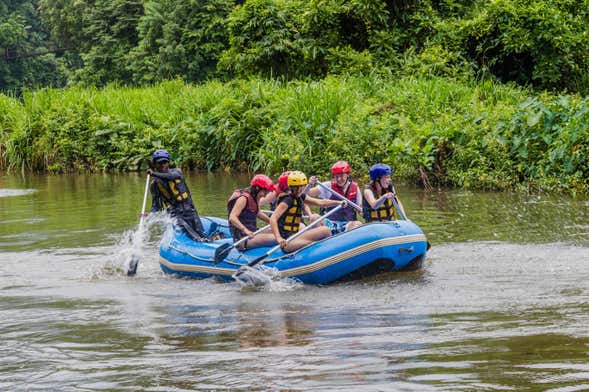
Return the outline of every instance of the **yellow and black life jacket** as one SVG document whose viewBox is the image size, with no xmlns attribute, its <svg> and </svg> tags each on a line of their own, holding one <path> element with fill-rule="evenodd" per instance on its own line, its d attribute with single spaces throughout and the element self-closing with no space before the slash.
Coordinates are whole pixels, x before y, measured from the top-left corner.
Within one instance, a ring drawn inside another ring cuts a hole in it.
<svg viewBox="0 0 589 392">
<path fill-rule="evenodd" d="M 373 209 L 366 199 L 366 197 L 362 198 L 363 215 L 366 222 L 381 221 L 390 221 L 395 220 L 395 209 L 393 201 L 389 199 L 387 199 L 381 204 L 379 208 Z M 376 197 L 377 194 L 376 189 L 372 186 L 366 189 L 370 189 Z M 387 192 L 383 192 L 379 197 Z"/>
<path fill-rule="evenodd" d="M 169 181 L 157 178 L 153 178 L 160 192 L 163 197 L 164 201 L 168 206 L 172 206 L 177 205 L 185 201 L 190 200 L 190 195 L 186 184 L 183 178 L 177 178 L 173 180 L 167 180 Z"/>
<path fill-rule="evenodd" d="M 303 194 L 299 198 L 289 193 L 283 193 L 278 196 L 278 205 L 282 202 L 286 203 L 288 207 L 287 209 L 278 220 L 278 226 L 281 236 L 286 239 L 287 238 L 299 231 L 301 221 L 303 213 L 304 200 L 307 195 Z"/>
</svg>

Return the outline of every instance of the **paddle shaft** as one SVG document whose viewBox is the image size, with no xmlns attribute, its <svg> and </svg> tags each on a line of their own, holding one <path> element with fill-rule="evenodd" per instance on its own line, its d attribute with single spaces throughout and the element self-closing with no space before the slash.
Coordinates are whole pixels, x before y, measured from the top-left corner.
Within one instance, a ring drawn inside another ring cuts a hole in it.
<svg viewBox="0 0 589 392">
<path fill-rule="evenodd" d="M 139 226 L 139 230 L 141 230 L 143 224 L 145 211 L 146 207 L 147 199 L 149 188 L 150 175 L 148 174 L 146 179 L 146 183 L 144 192 L 144 196 L 142 205 L 142 209 L 140 219 Z"/>
<path fill-rule="evenodd" d="M 302 230 L 298 232 L 286 239 L 286 244 L 297 238 L 309 230 L 314 227 L 327 218 L 332 214 L 344 207 L 340 205 L 335 208 L 329 212 L 307 226 Z M 254 266 L 262 261 L 272 253 L 281 248 L 280 244 L 272 248 L 263 255 L 248 264 L 249 268 Z"/>
<path fill-rule="evenodd" d="M 229 251 L 233 248 L 237 246 L 246 241 L 249 238 L 246 234 L 244 237 L 234 243 L 229 247 L 223 250 L 223 252 L 221 252 L 221 254 Z M 253 233 L 253 236 L 255 236 L 270 227 L 270 225 L 267 225 L 257 230 Z"/>
<path fill-rule="evenodd" d="M 148 173 L 146 180 L 146 182 L 142 207 L 139 224 L 138 228 L 138 232 L 141 233 L 142 228 L 143 224 L 145 211 L 146 207 L 147 199 L 149 188 L 150 175 Z M 139 261 L 139 258 L 135 255 L 133 255 L 130 262 L 128 267 L 127 274 L 129 276 L 135 275 Z"/>
<path fill-rule="evenodd" d="M 396 193 L 392 185 L 390 185 L 388 189 L 389 192 L 393 193 L 394 196 L 393 196 L 392 200 L 393 204 L 399 215 L 402 220 L 407 220 L 407 219 L 403 212 L 398 204 L 397 199 Z"/>
<path fill-rule="evenodd" d="M 345 201 L 353 207 L 360 212 L 362 212 L 362 208 L 357 204 L 344 196 L 322 184 L 322 183 L 318 181 L 317 184 L 319 186 L 325 190 L 330 192 L 330 193 L 334 195 L 341 200 Z"/>
</svg>

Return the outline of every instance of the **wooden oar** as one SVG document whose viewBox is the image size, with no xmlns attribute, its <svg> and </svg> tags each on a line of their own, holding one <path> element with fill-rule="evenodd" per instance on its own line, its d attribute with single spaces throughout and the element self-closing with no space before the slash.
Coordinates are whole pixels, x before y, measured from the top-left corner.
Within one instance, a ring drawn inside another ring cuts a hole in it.
<svg viewBox="0 0 589 392">
<path fill-rule="evenodd" d="M 357 204 L 348 199 L 344 196 L 333 190 L 324 185 L 320 182 L 317 182 L 317 185 L 334 195 L 341 200 L 345 201 L 360 212 L 362 212 L 363 211 L 361 207 Z"/>
<path fill-rule="evenodd" d="M 329 217 L 329 216 L 343 208 L 343 205 L 340 205 L 335 208 L 315 221 L 311 223 L 302 230 L 293 235 L 286 239 L 286 243 L 290 242 L 301 235 L 317 225 L 322 221 Z M 272 253 L 281 248 L 280 244 L 272 248 L 268 251 L 248 264 L 247 267 L 252 267 L 263 261 L 265 259 Z M 245 272 L 246 270 L 243 266 L 236 272 L 235 277 L 239 276 Z"/>
<path fill-rule="evenodd" d="M 242 238 L 234 243 L 235 244 L 230 245 L 226 243 L 218 247 L 215 251 L 215 257 L 214 255 L 215 265 L 226 258 L 230 250 L 234 248 L 247 240 L 249 238 L 247 235 Z M 253 233 L 254 236 L 260 233 L 270 227 L 270 224 L 259 229 Z"/>
<path fill-rule="evenodd" d="M 139 236 L 141 232 L 143 224 L 146 205 L 147 198 L 149 187 L 150 175 L 148 174 L 147 176 L 141 213 L 138 229 Z M 134 276 L 136 273 L 138 264 L 140 260 L 138 255 L 133 254 L 131 258 L 127 272 L 127 276 Z"/>
</svg>

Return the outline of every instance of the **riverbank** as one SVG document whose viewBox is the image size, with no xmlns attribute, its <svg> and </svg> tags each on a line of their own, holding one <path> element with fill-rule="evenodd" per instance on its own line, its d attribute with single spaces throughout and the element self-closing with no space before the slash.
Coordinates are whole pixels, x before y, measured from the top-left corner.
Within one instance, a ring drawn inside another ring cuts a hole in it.
<svg viewBox="0 0 589 392">
<path fill-rule="evenodd" d="M 69 89 L 46 89 L 25 93 L 22 100 L 0 95 L 0 168 L 4 170 L 43 171 L 124 171 L 140 169 L 155 148 L 169 148 L 177 165 L 188 169 L 265 171 L 276 174 L 289 167 L 324 175 L 334 161 L 346 158 L 360 175 L 375 161 L 385 161 L 396 169 L 395 176 L 424 186 L 437 184 L 475 189 L 510 189 L 524 186 L 539 190 L 561 190 L 583 193 L 589 191 L 589 99 L 570 95 L 534 94 L 526 90 L 489 81 L 461 81 L 436 77 L 393 80 L 377 75 L 364 77 L 331 77 L 315 82 L 280 82 L 261 79 L 239 80 L 190 85 L 177 80 L 141 88 L 110 86 L 103 89 L 74 87 Z"/>
</svg>

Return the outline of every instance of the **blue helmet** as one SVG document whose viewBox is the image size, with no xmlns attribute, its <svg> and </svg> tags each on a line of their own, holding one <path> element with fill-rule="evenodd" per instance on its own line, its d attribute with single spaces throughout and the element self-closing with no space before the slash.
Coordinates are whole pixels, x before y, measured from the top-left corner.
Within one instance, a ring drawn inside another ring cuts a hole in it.
<svg viewBox="0 0 589 392">
<path fill-rule="evenodd" d="M 159 163 L 158 162 L 163 160 L 170 161 L 170 156 L 169 152 L 163 149 L 158 149 L 152 154 L 152 158 L 155 163 Z"/>
<path fill-rule="evenodd" d="M 372 166 L 369 171 L 369 175 L 372 182 L 383 176 L 392 174 L 393 172 L 392 168 L 388 165 L 383 163 L 377 163 Z"/>
</svg>

